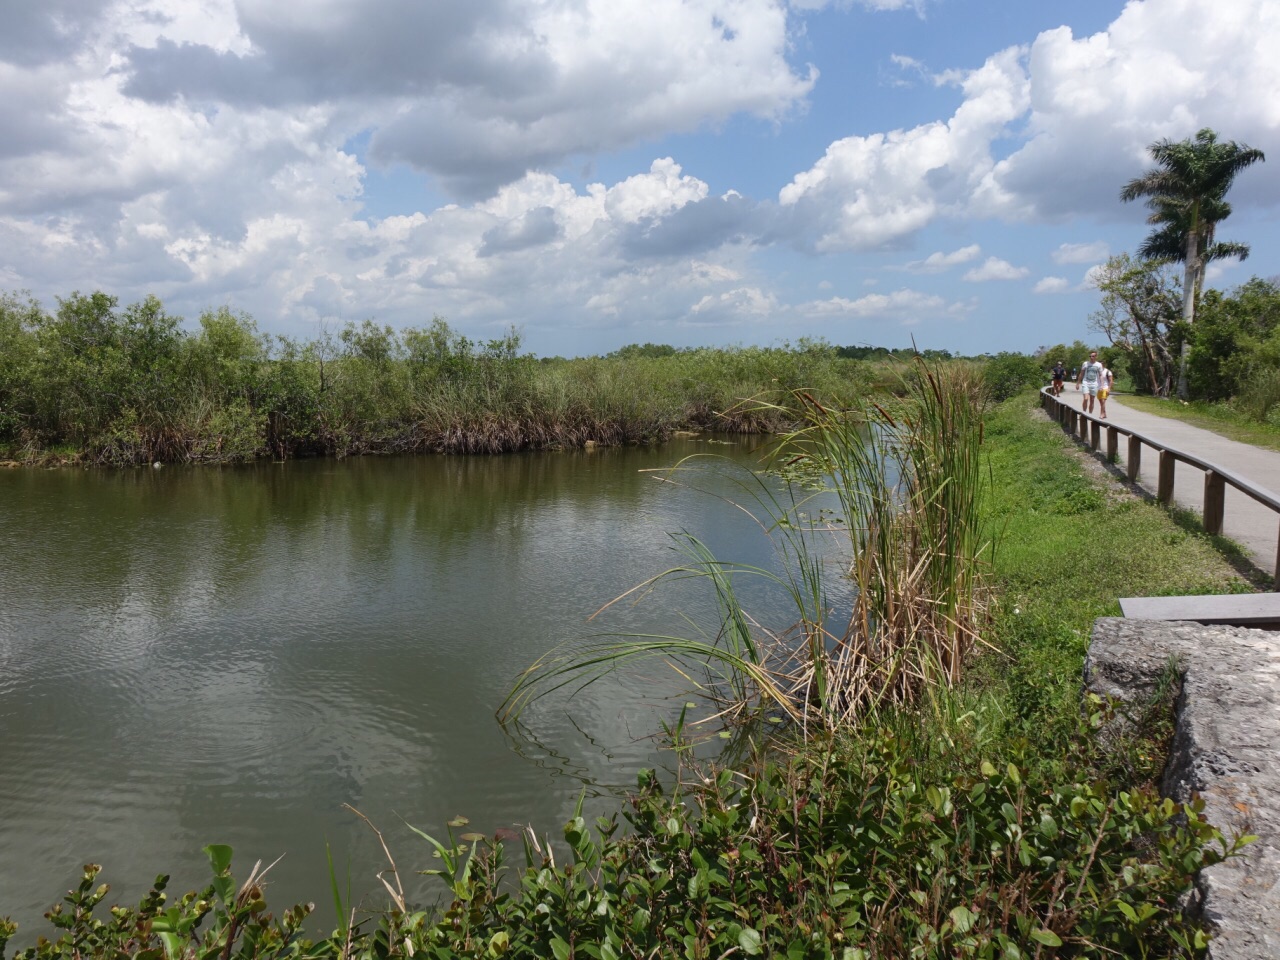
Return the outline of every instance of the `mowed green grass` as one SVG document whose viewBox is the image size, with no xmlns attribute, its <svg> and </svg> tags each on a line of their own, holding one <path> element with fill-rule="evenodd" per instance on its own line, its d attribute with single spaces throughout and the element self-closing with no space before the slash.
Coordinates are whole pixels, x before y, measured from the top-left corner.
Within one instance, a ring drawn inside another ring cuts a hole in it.
<svg viewBox="0 0 1280 960">
<path fill-rule="evenodd" d="M 1007 732 L 1034 737 L 1070 736 L 1080 711 L 1081 671 L 1096 618 L 1120 615 L 1120 597 L 1246 592 L 1252 589 L 1205 534 L 1187 530 L 1174 515 L 1155 504 L 1134 497 L 1108 475 L 1087 471 L 1078 448 L 1059 427 L 1041 414 L 1031 394 L 1009 400 L 988 415 L 986 444 L 991 480 L 984 514 L 995 544 L 989 571 L 997 598 L 988 638 L 997 649 L 978 658 L 971 678 L 980 697 L 995 697 L 1013 728 Z"/>
</svg>

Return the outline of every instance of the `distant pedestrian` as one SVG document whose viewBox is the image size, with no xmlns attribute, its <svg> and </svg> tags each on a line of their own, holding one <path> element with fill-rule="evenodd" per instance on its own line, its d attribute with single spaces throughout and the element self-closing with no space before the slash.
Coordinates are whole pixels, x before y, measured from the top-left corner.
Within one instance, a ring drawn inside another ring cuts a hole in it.
<svg viewBox="0 0 1280 960">
<path fill-rule="evenodd" d="M 1104 366 L 1101 375 L 1097 396 L 1101 419 L 1107 419 L 1106 406 L 1106 402 L 1113 386 L 1114 378 L 1112 371 Z"/>
<path fill-rule="evenodd" d="M 1101 385 L 1102 375 L 1106 369 L 1104 365 L 1097 360 L 1097 351 L 1091 351 L 1088 362 L 1081 367 L 1078 386 L 1083 390 L 1084 395 L 1082 403 L 1083 410 L 1087 413 L 1093 413 L 1098 391 Z"/>
<path fill-rule="evenodd" d="M 1066 370 L 1062 360 L 1059 360 L 1052 369 L 1052 391 L 1056 397 L 1061 394 L 1066 376 Z"/>
<path fill-rule="evenodd" d="M 1080 386 L 1078 376 L 1078 368 L 1074 367 L 1070 369 L 1069 377 L 1075 384 L 1078 392 L 1080 390 Z"/>
</svg>

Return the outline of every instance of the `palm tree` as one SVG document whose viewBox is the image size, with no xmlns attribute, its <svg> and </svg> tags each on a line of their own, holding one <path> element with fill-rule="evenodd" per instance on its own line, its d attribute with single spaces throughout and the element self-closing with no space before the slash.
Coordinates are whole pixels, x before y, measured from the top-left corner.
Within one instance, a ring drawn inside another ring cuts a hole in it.
<svg viewBox="0 0 1280 960">
<path fill-rule="evenodd" d="M 1157 227 L 1139 249 L 1143 257 L 1184 262 L 1183 318 L 1188 324 L 1194 321 L 1195 304 L 1208 261 L 1227 256 L 1247 257 L 1250 248 L 1241 243 L 1214 243 L 1215 226 L 1232 212 L 1225 197 L 1238 173 L 1255 162 L 1266 160 L 1262 151 L 1231 141 L 1219 143 L 1215 131 L 1205 127 L 1194 138 L 1176 142 L 1164 138 L 1148 147 L 1158 166 L 1125 185 L 1120 194 L 1125 203 L 1145 196 L 1152 212 L 1147 221 Z M 1186 400 L 1186 360 L 1189 344 L 1183 342 L 1177 395 Z"/>
<path fill-rule="evenodd" d="M 1160 225 L 1144 241 L 1137 251 L 1142 258 L 1164 262 L 1184 262 L 1186 255 L 1186 238 L 1188 227 L 1183 211 L 1174 206 L 1161 204 L 1161 209 L 1155 209 L 1148 219 L 1148 223 Z M 1229 205 L 1221 202 L 1220 207 L 1225 209 L 1221 216 L 1212 219 L 1202 216 L 1200 236 L 1197 241 L 1199 260 L 1197 275 L 1194 279 L 1196 304 L 1202 291 L 1206 267 L 1211 261 L 1232 257 L 1242 260 L 1247 259 L 1251 251 L 1248 244 L 1230 241 L 1214 243 L 1216 222 L 1230 213 Z M 1157 202 L 1151 201 L 1153 209 Z"/>
</svg>

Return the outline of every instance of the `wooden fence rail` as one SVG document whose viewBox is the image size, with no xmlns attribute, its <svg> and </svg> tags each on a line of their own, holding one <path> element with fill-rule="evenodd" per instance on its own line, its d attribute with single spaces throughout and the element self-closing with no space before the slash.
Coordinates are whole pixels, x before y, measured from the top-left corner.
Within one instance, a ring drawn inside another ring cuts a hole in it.
<svg viewBox="0 0 1280 960">
<path fill-rule="evenodd" d="M 1048 414 L 1059 421 L 1065 431 L 1081 438 L 1095 451 L 1101 450 L 1105 429 L 1106 457 L 1113 461 L 1117 458 L 1119 437 L 1126 436 L 1128 440 L 1126 463 L 1127 478 L 1136 482 L 1140 469 L 1143 444 L 1158 453 L 1157 500 L 1167 506 L 1173 501 L 1176 463 L 1181 462 L 1204 471 L 1203 526 L 1210 535 L 1218 535 L 1222 533 L 1225 510 L 1225 493 L 1227 485 L 1271 509 L 1280 519 L 1280 496 L 1197 456 L 1166 446 L 1147 436 L 1127 428 L 1103 421 L 1054 396 L 1050 388 L 1042 388 L 1041 394 L 1042 405 Z M 1273 589 L 1280 592 L 1280 535 L 1278 535 L 1276 564 Z"/>
</svg>

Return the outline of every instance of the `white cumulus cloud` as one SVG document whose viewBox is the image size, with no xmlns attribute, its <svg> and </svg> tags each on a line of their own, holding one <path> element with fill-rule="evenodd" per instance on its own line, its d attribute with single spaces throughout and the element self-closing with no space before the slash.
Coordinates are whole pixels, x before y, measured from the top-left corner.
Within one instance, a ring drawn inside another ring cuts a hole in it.
<svg viewBox="0 0 1280 960">
<path fill-rule="evenodd" d="M 1045 294 L 1062 293 L 1070 290 L 1070 282 L 1064 278 L 1051 276 L 1043 278 L 1036 283 L 1033 289 L 1036 294 Z"/>
<path fill-rule="evenodd" d="M 798 307 L 797 311 L 805 315 L 817 317 L 834 317 L 892 319 L 905 323 L 914 323 L 926 318 L 953 317 L 967 313 L 974 308 L 972 303 L 952 301 L 938 295 L 905 288 L 885 294 L 873 293 L 853 300 L 840 297 L 810 302 Z"/>
<path fill-rule="evenodd" d="M 981 246 L 973 244 L 958 249 L 949 253 L 935 252 L 925 259 L 911 262 L 905 265 L 904 270 L 915 273 L 929 274 L 942 272 L 954 266 L 973 261 L 981 254 Z"/>
<path fill-rule="evenodd" d="M 971 304 L 945 288 L 951 267 L 978 264 L 993 227 L 1080 221 L 1141 229 L 1146 210 L 1118 203 L 1119 186 L 1150 166 L 1147 146 L 1159 137 L 1186 138 L 1203 126 L 1266 151 L 1272 162 L 1242 175 L 1230 195 L 1237 212 L 1224 235 L 1251 210 L 1271 217 L 1280 200 L 1280 68 L 1280 5 L 1271 0 L 1128 0 L 1105 30 L 1083 36 L 1058 27 L 1002 51 L 963 49 L 941 74 L 905 54 L 881 54 L 949 100 L 943 113 L 899 128 L 821 127 L 805 107 L 820 77 L 801 41 L 808 11 L 924 8 L 907 0 L 435 0 L 335 0 L 299 5 L 270 0 L 45 0 L 9 4 L 0 57 L 0 282 L 50 300 L 71 290 L 105 289 L 127 302 L 154 293 L 187 317 L 220 302 L 247 310 L 276 332 L 309 333 L 316 321 L 370 318 L 404 326 L 439 313 L 474 330 L 524 324 L 535 346 L 540 333 L 620 329 L 687 323 L 783 324 L 808 316 L 958 316 Z M 783 292 L 800 277 L 839 276 L 842 290 L 873 286 L 878 262 L 849 252 L 915 249 L 922 236 L 966 237 L 900 269 L 938 277 L 929 292 L 906 290 L 792 306 Z M 721 156 L 719 134 L 741 151 L 743 128 L 782 144 L 825 143 L 800 159 L 771 144 L 757 180 L 770 196 L 746 196 L 748 155 Z M 1045 244 L 1038 229 L 1022 259 L 1088 266 L 1119 242 Z M 963 276 L 970 281 L 1029 277 L 1028 270 L 992 257 Z M 767 273 L 787 256 L 797 268 L 817 252 L 827 258 L 815 272 Z M 708 139 L 662 141 L 693 132 Z M 793 138 L 791 125 L 815 121 Z"/>
<path fill-rule="evenodd" d="M 690 308 L 689 323 L 700 325 L 734 322 L 746 318 L 757 320 L 776 315 L 780 309 L 777 297 L 757 287 L 739 287 L 716 294 L 705 295 Z"/>
<path fill-rule="evenodd" d="M 1104 260 L 1111 254 L 1107 241 L 1096 241 L 1089 243 L 1063 243 L 1050 255 L 1054 263 L 1061 264 L 1069 264 L 1092 263 Z"/>
<path fill-rule="evenodd" d="M 1268 0 L 1226 0 L 1213 6 L 1186 0 L 1131 0 L 1106 31 L 1077 38 L 1067 26 L 1045 31 L 1029 44 L 1000 51 L 974 70 L 952 69 L 935 76 L 935 82 L 959 86 L 965 98 L 950 118 L 894 131 L 847 137 L 833 142 L 812 168 L 798 173 L 779 195 L 780 203 L 794 209 L 817 250 L 892 248 L 939 219 L 994 218 L 1021 222 L 1062 220 L 1082 215 L 1141 220 L 1141 209 L 1125 210 L 1118 200 L 1119 187 L 1151 164 L 1146 148 L 1158 138 L 1186 138 L 1205 125 L 1264 150 L 1280 152 L 1280 58 L 1268 53 L 1280 43 L 1280 6 Z M 1232 195 L 1272 204 L 1280 202 L 1280 178 L 1244 177 Z M 1083 256 L 1084 245 L 1064 245 L 1062 254 Z"/>
<path fill-rule="evenodd" d="M 1002 281 L 1021 279 L 1029 274 L 1029 270 L 1024 267 L 1018 267 L 1002 259 L 993 256 L 988 258 L 983 264 L 966 272 L 963 276 L 963 280 L 969 282 Z"/>
</svg>

